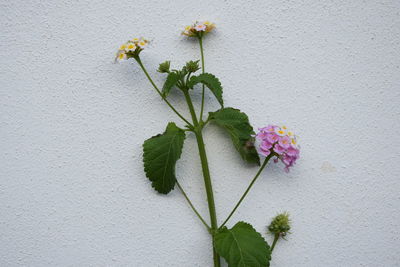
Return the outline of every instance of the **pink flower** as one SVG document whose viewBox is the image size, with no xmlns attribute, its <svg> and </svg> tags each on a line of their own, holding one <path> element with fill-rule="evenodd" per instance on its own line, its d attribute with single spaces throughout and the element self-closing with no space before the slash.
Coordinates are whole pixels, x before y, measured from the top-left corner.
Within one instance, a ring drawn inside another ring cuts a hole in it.
<svg viewBox="0 0 400 267">
<path fill-rule="evenodd" d="M 284 136 L 280 138 L 278 142 L 279 145 L 285 149 L 288 149 L 289 148 L 291 143 L 291 139 L 287 136 Z"/>
<path fill-rule="evenodd" d="M 259 152 L 260 155 L 261 153 L 261 155 L 266 157 L 271 154 L 271 151 L 269 150 L 263 150 L 262 148 Z"/>
<path fill-rule="evenodd" d="M 285 148 L 284 148 L 280 145 L 279 144 L 275 144 L 274 149 L 274 151 L 278 154 L 283 154 L 285 152 Z"/>
<path fill-rule="evenodd" d="M 259 131 L 261 132 L 257 133 L 256 137 L 257 139 L 262 140 L 266 139 L 267 133 L 264 131 Z"/>
<path fill-rule="evenodd" d="M 267 140 L 272 143 L 275 143 L 279 141 L 279 136 L 274 133 L 268 133 L 266 136 L 266 140 Z"/>
<path fill-rule="evenodd" d="M 290 167 L 292 167 L 299 158 L 300 151 L 298 146 L 296 136 L 284 126 L 280 127 L 276 125 L 269 125 L 259 129 L 259 131 L 256 135 L 257 142 L 256 143 L 256 147 L 258 152 L 261 156 L 266 157 L 274 153 L 273 156 L 275 156 L 274 161 L 276 164 L 280 160 L 285 166 L 285 171 L 288 172 Z"/>
<path fill-rule="evenodd" d="M 206 29 L 206 25 L 202 24 L 198 24 L 195 26 L 195 30 L 198 31 L 205 31 Z"/>
<path fill-rule="evenodd" d="M 286 151 L 286 153 L 290 156 L 297 156 L 299 152 L 299 150 L 290 146 Z"/>
<path fill-rule="evenodd" d="M 272 132 L 272 134 L 275 130 L 275 126 L 271 125 L 268 125 L 268 126 L 261 128 L 259 128 L 259 131 L 268 132 Z"/>
<path fill-rule="evenodd" d="M 288 155 L 284 155 L 282 158 L 282 162 L 287 166 L 291 166 L 293 164 L 294 158 L 292 158 L 292 157 Z"/>
<path fill-rule="evenodd" d="M 269 142 L 265 140 L 263 142 L 262 140 L 259 146 L 259 153 L 264 156 L 268 156 L 271 152 L 271 149 L 273 146 L 274 145 Z"/>
<path fill-rule="evenodd" d="M 268 150 L 272 148 L 273 146 L 273 144 L 265 140 L 261 142 L 260 147 L 260 148 L 264 150 Z"/>
</svg>

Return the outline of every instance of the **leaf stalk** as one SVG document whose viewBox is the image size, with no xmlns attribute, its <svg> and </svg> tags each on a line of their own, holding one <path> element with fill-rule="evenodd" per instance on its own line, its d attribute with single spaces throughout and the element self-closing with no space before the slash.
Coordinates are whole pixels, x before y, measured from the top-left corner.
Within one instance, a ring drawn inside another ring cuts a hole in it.
<svg viewBox="0 0 400 267">
<path fill-rule="evenodd" d="M 194 206 L 184 190 L 183 189 L 179 182 L 176 179 L 176 183 L 181 192 L 187 201 L 189 205 L 197 216 L 207 229 L 210 233 L 211 228 L 205 221 L 203 218 Z"/>
<path fill-rule="evenodd" d="M 235 212 L 242 202 L 247 195 L 250 190 L 254 184 L 255 182 L 262 172 L 271 158 L 276 154 L 272 153 L 266 157 L 264 161 L 254 178 L 253 178 L 251 182 L 240 199 L 231 212 L 219 228 L 220 229 L 226 224 Z"/>
<path fill-rule="evenodd" d="M 134 57 L 134 58 L 137 62 L 154 88 L 160 96 L 166 103 L 175 113 L 177 116 L 181 118 L 184 122 L 188 124 L 189 127 L 193 127 L 193 125 L 179 113 L 165 97 L 156 85 L 148 73 L 141 60 L 139 56 Z"/>
</svg>

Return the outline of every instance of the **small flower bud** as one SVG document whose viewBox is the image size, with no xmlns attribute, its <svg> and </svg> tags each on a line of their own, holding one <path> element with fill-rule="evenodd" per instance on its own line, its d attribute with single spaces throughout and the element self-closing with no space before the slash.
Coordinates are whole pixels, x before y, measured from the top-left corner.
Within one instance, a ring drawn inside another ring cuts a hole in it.
<svg viewBox="0 0 400 267">
<path fill-rule="evenodd" d="M 200 69 L 199 64 L 199 60 L 195 61 L 191 61 L 187 62 L 185 68 L 186 68 L 188 72 L 192 72 L 193 73 Z"/>
<path fill-rule="evenodd" d="M 287 234 L 291 227 L 290 226 L 289 214 L 286 212 L 283 213 L 278 215 L 273 219 L 271 223 L 268 227 L 268 229 L 272 234 L 277 235 L 285 236 Z"/>
<path fill-rule="evenodd" d="M 159 67 L 157 71 L 161 73 L 168 73 L 170 70 L 170 61 L 166 61 L 164 62 L 160 64 L 159 63 Z"/>
</svg>

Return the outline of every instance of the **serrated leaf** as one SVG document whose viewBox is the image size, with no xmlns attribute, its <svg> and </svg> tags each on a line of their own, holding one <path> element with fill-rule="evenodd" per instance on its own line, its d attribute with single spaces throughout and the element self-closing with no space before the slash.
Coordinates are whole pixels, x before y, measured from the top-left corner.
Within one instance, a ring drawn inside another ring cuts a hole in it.
<svg viewBox="0 0 400 267">
<path fill-rule="evenodd" d="M 215 236 L 215 248 L 219 254 L 225 259 L 230 267 L 268 267 L 271 256 L 270 248 L 268 244 L 261 235 L 250 224 L 243 222 L 238 222 L 235 226 L 230 229 L 224 227 L 220 230 L 219 230 Z"/>
<path fill-rule="evenodd" d="M 171 89 L 176 85 L 180 78 L 180 75 L 175 72 L 170 72 L 168 75 L 166 80 L 164 84 L 162 89 L 162 93 L 164 97 L 167 97 L 170 92 Z"/>
<path fill-rule="evenodd" d="M 220 82 L 219 79 L 212 74 L 208 73 L 204 73 L 197 76 L 192 76 L 188 84 L 189 88 L 193 88 L 195 84 L 201 83 L 205 85 L 210 89 L 217 99 L 218 101 L 221 105 L 223 108 L 223 98 L 222 93 L 223 95 L 223 90 Z"/>
<path fill-rule="evenodd" d="M 180 158 L 185 137 L 185 132 L 174 124 L 176 123 L 170 122 L 167 126 L 165 132 L 146 140 L 143 145 L 143 156 L 144 168 L 146 175 L 152 183 L 153 188 L 160 193 L 167 194 L 174 188 L 176 182 L 175 169 L 175 165 L 178 159 Z"/>
<path fill-rule="evenodd" d="M 253 127 L 249 124 L 248 116 L 244 113 L 237 109 L 231 108 L 223 108 L 217 111 L 209 113 L 209 119 L 213 121 L 220 126 L 227 130 L 236 149 L 244 160 L 250 163 L 255 163 L 259 165 L 260 161 L 258 154 L 254 146 L 254 134 Z"/>
</svg>

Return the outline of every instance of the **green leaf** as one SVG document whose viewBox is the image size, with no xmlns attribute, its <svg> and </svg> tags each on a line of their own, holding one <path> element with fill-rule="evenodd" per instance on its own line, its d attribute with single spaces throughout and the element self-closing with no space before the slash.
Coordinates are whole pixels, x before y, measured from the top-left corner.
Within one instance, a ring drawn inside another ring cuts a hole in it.
<svg viewBox="0 0 400 267">
<path fill-rule="evenodd" d="M 230 267 L 268 267 L 271 256 L 270 248 L 268 244 L 261 235 L 250 224 L 243 222 L 238 222 L 233 228 L 229 229 L 225 227 L 218 231 L 215 237 L 215 248 L 220 255 L 225 259 Z"/>
<path fill-rule="evenodd" d="M 221 105 L 223 108 L 223 96 L 222 98 L 223 90 L 221 84 L 218 78 L 217 78 L 212 74 L 208 73 L 204 73 L 197 76 L 192 76 L 189 82 L 188 86 L 193 89 L 194 85 L 201 83 L 205 85 L 210 89 L 217 99 L 218 101 Z"/>
<path fill-rule="evenodd" d="M 178 159 L 180 158 L 185 137 L 185 132 L 179 128 L 171 121 L 167 126 L 165 133 L 157 135 L 146 140 L 143 145 L 143 156 L 144 168 L 146 175 L 152 183 L 153 188 L 160 193 L 167 194 L 174 188 L 176 182 L 175 169 L 175 165 Z"/>
<path fill-rule="evenodd" d="M 179 74 L 175 72 L 170 72 L 172 73 L 169 73 L 165 82 L 162 89 L 162 93 L 164 97 L 167 97 L 171 89 L 176 85 L 180 78 L 180 76 Z"/>
<path fill-rule="evenodd" d="M 220 126 L 227 130 L 235 147 L 245 161 L 252 163 L 260 164 L 260 160 L 257 152 L 254 146 L 254 134 L 253 127 L 249 124 L 248 116 L 244 113 L 237 109 L 231 108 L 223 108 L 217 111 L 209 113 L 209 119 L 213 121 Z"/>
</svg>

